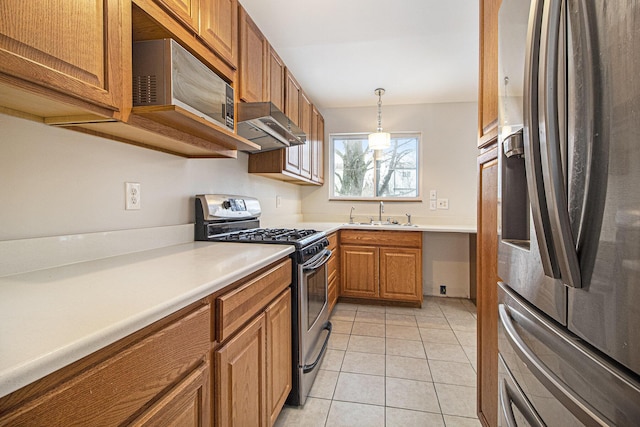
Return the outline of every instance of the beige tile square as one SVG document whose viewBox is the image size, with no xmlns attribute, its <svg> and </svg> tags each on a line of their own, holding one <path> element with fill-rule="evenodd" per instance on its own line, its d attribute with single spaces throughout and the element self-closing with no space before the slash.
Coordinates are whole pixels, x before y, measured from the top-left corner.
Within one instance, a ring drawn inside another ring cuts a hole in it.
<svg viewBox="0 0 640 427">
<path fill-rule="evenodd" d="M 403 307 L 387 306 L 386 309 L 386 313 L 389 314 L 409 315 L 413 315 L 416 308 L 408 307 Z"/>
<path fill-rule="evenodd" d="M 416 317 L 417 325 L 422 328 L 441 329 L 451 330 L 451 328 L 448 321 L 443 317 L 427 317 L 419 315 L 414 316 Z"/>
<path fill-rule="evenodd" d="M 440 384 L 436 383 L 435 385 L 436 391 L 442 412 L 445 415 L 452 415 L 464 417 L 473 418 L 476 416 L 476 388 L 464 386 L 445 384 Z"/>
<path fill-rule="evenodd" d="M 445 423 L 447 427 L 478 427 L 483 426 L 477 418 L 470 418 L 460 417 L 448 415 L 444 415 Z"/>
<path fill-rule="evenodd" d="M 420 328 L 420 332 L 423 342 L 428 343 L 455 344 L 459 344 L 458 340 L 456 336 L 452 330 L 439 329 L 425 328 Z"/>
<path fill-rule="evenodd" d="M 368 336 L 385 337 L 385 325 L 378 323 L 368 323 L 355 321 L 353 325 L 351 334 L 354 335 Z"/>
<path fill-rule="evenodd" d="M 387 378 L 386 383 L 386 406 L 392 407 L 439 413 L 440 411 L 437 400 L 433 383 L 429 382 L 415 381 L 406 379 L 392 378 Z"/>
<path fill-rule="evenodd" d="M 426 357 L 423 345 L 420 341 L 415 341 L 387 338 L 386 341 L 386 354 L 391 355 L 404 356 L 409 357 L 420 358 L 425 359 Z"/>
<path fill-rule="evenodd" d="M 443 417 L 441 414 L 417 411 L 390 407 L 386 407 L 386 427 L 444 427 Z"/>
<path fill-rule="evenodd" d="M 477 347 L 475 347 L 463 346 L 462 348 L 466 355 L 474 370 L 475 371 L 477 372 Z"/>
<path fill-rule="evenodd" d="M 372 405 L 385 405 L 385 377 L 353 373 L 341 372 L 339 376 L 334 395 L 334 400 L 371 404 Z"/>
<path fill-rule="evenodd" d="M 429 360 L 441 360 L 458 362 L 463 363 L 468 362 L 467 357 L 462 347 L 458 344 L 424 343 L 424 347 Z"/>
<path fill-rule="evenodd" d="M 384 376 L 385 374 L 385 355 L 381 354 L 375 354 L 347 351 L 342 364 L 341 372 L 359 373 L 364 374 Z"/>
<path fill-rule="evenodd" d="M 309 393 L 309 396 L 324 399 L 332 399 L 333 397 L 339 374 L 339 372 L 335 371 L 331 371 L 320 369 L 319 370 L 312 387 Z"/>
<path fill-rule="evenodd" d="M 321 369 L 333 371 L 340 371 L 345 353 L 345 350 L 327 349 L 325 353 L 324 357 L 321 363 L 320 368 Z"/>
<path fill-rule="evenodd" d="M 368 353 L 381 354 L 385 354 L 385 338 L 376 337 L 372 337 L 352 335 L 350 338 L 348 346 L 346 351 L 351 351 Z"/>
<path fill-rule="evenodd" d="M 455 334 L 460 344 L 463 346 L 477 347 L 477 334 L 474 332 L 472 332 L 454 331 Z"/>
<path fill-rule="evenodd" d="M 339 311 L 337 310 L 344 311 L 357 311 L 358 305 L 356 304 L 346 303 L 342 302 L 338 302 L 334 307 L 334 311 Z"/>
<path fill-rule="evenodd" d="M 408 340 L 421 341 L 421 336 L 419 331 L 416 326 L 402 326 L 390 324 L 386 324 L 386 338 L 392 338 L 403 339 Z"/>
<path fill-rule="evenodd" d="M 467 332 L 471 332 L 475 333 L 477 329 L 477 319 L 470 314 L 466 317 L 461 318 L 457 317 L 451 318 L 447 318 L 452 330 L 456 331 Z"/>
<path fill-rule="evenodd" d="M 331 321 L 332 325 L 332 333 L 349 334 L 351 333 L 351 329 L 354 322 L 337 320 L 333 320 Z"/>
<path fill-rule="evenodd" d="M 331 336 L 330 336 L 328 344 L 328 348 L 332 349 L 341 350 L 346 350 L 347 348 L 350 336 L 349 334 L 344 334 L 336 333 L 332 330 Z"/>
<path fill-rule="evenodd" d="M 417 380 L 420 381 L 432 381 L 429 365 L 426 359 L 420 359 L 400 356 L 386 355 L 386 376 L 391 377 Z"/>
<path fill-rule="evenodd" d="M 458 385 L 469 386 L 476 387 L 476 373 L 470 363 L 461 363 L 436 360 L 430 360 L 429 365 L 432 374 L 433 382 Z"/>
<path fill-rule="evenodd" d="M 438 305 L 434 303 L 423 303 L 423 306 L 419 309 L 415 309 L 413 314 L 416 316 L 427 317 L 433 317 L 444 318 L 444 314 Z"/>
<path fill-rule="evenodd" d="M 414 314 L 400 314 L 386 313 L 386 324 L 389 325 L 412 326 L 417 326 L 416 320 Z"/>
<path fill-rule="evenodd" d="M 334 310 L 330 318 L 330 320 L 334 321 L 335 320 L 348 321 L 353 322 L 355 318 L 356 312 L 355 310 L 354 310 L 335 309 L 337 310 Z"/>
<path fill-rule="evenodd" d="M 385 314 L 386 313 L 382 312 L 357 311 L 355 321 L 360 322 L 385 324 Z"/>
<path fill-rule="evenodd" d="M 385 306 L 377 305 L 358 305 L 358 312 L 367 312 L 384 313 L 386 312 L 386 308 Z"/>
<path fill-rule="evenodd" d="M 349 402 L 333 401 L 329 413 L 326 424 L 327 426 L 336 427 L 384 427 L 385 423 L 385 410 L 384 406 L 376 406 Z M 299 425 L 304 427 L 304 424 Z"/>
<path fill-rule="evenodd" d="M 276 421 L 275 427 L 298 427 L 303 425 L 309 427 L 324 427 L 331 404 L 331 400 L 308 397 L 303 407 L 295 407 L 285 406 Z"/>
</svg>

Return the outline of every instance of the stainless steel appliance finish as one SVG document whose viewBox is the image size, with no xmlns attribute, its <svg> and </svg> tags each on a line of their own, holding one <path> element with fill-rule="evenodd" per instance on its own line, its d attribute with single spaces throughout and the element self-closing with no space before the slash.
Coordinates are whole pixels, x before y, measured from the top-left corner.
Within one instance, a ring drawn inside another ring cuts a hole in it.
<svg viewBox="0 0 640 427">
<path fill-rule="evenodd" d="M 260 205 L 257 199 L 245 196 L 216 194 L 218 195 L 197 195 L 195 199 L 196 220 L 195 229 L 195 240 L 242 243 L 287 244 L 295 246 L 295 251 L 291 256 L 292 262 L 292 368 L 293 372 L 292 390 L 286 402 L 291 405 L 304 405 L 326 351 L 331 331 L 329 317 L 327 264 L 332 255 L 331 251 L 327 248 L 329 242 L 324 232 L 305 229 L 259 228 Z"/>
<path fill-rule="evenodd" d="M 160 39 L 135 42 L 132 47 L 133 89 L 133 106 L 144 106 L 176 105 L 194 114 L 218 125 L 234 130 L 234 91 L 231 86 L 173 39 Z"/>
<path fill-rule="evenodd" d="M 640 3 L 575 0 L 502 0 L 499 16 L 499 137 L 499 199 L 500 203 L 498 276 L 503 280 L 499 294 L 501 328 L 500 349 L 503 372 L 500 381 L 502 394 L 504 421 L 509 425 L 538 425 L 536 415 L 548 425 L 640 425 L 640 200 L 640 56 Z M 522 132 L 523 150 L 512 136 Z M 522 417 L 511 414 L 509 407 L 518 407 Z M 517 396 L 520 389 L 522 398 L 506 399 L 505 395 Z M 547 415 L 543 406 L 556 408 Z"/>
<path fill-rule="evenodd" d="M 306 134 L 297 126 L 282 112 L 272 103 L 267 102 L 261 102 L 257 103 L 238 103 L 237 110 L 238 123 L 237 128 L 237 134 L 259 145 L 262 149 L 250 152 L 266 151 L 304 144 L 306 140 Z"/>
</svg>

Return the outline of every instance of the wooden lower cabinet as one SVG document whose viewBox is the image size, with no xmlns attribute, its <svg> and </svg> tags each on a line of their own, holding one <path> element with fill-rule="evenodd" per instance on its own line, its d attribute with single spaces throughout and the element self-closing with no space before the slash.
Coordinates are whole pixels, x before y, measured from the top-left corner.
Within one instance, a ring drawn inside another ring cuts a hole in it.
<svg viewBox="0 0 640 427">
<path fill-rule="evenodd" d="M 266 367 L 265 354 L 266 338 L 265 315 L 264 312 L 255 319 L 219 350 L 215 351 L 216 389 L 216 401 L 215 410 L 216 426 L 267 426 L 266 396 Z"/>
<path fill-rule="evenodd" d="M 266 318 L 267 390 L 267 407 L 269 419 L 269 425 L 273 425 L 281 411 L 292 387 L 292 331 L 291 292 L 288 288 L 265 310 Z"/>
<path fill-rule="evenodd" d="M 478 372 L 477 391 L 478 417 L 484 426 L 496 426 L 498 419 L 498 347 L 497 261 L 498 239 L 497 233 L 498 221 L 498 170 L 497 149 L 495 148 L 485 153 L 478 158 L 479 169 L 477 255 L 477 338 Z"/>
<path fill-rule="evenodd" d="M 340 273 L 339 275 L 340 265 L 340 254 L 338 242 L 338 232 L 334 232 L 327 236 L 329 242 L 328 249 L 332 251 L 332 255 L 327 265 L 329 315 L 331 313 L 337 301 L 339 295 L 340 279 L 339 281 Z"/>
<path fill-rule="evenodd" d="M 0 399 L 0 425 L 22 426 L 111 425 L 165 425 L 210 426 L 209 360 L 207 355 L 210 349 L 210 311 L 208 303 L 160 328 L 154 324 L 122 340 L 127 344 L 116 343 Z"/>
<path fill-rule="evenodd" d="M 423 299 L 422 290 L 422 233 L 418 232 L 386 231 L 370 231 L 342 230 L 340 240 L 341 282 L 340 297 L 360 298 L 372 300 L 391 301 L 422 304 Z"/>
</svg>

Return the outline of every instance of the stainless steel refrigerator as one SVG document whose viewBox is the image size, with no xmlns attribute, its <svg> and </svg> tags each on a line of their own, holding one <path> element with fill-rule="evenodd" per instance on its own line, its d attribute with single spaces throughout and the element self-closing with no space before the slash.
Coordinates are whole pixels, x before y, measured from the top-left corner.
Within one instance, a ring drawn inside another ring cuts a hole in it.
<svg viewBox="0 0 640 427">
<path fill-rule="evenodd" d="M 502 0 L 499 16 L 499 225 L 499 410 L 502 425 L 564 426 L 581 425 L 640 425 L 640 0 Z"/>
</svg>

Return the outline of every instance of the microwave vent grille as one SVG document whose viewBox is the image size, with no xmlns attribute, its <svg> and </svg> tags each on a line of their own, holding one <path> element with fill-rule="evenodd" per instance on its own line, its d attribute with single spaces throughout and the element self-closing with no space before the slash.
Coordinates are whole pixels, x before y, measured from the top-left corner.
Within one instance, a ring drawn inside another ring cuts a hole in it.
<svg viewBox="0 0 640 427">
<path fill-rule="evenodd" d="M 157 79 L 156 75 L 140 75 L 133 78 L 133 106 L 150 105 L 157 105 Z"/>
</svg>

